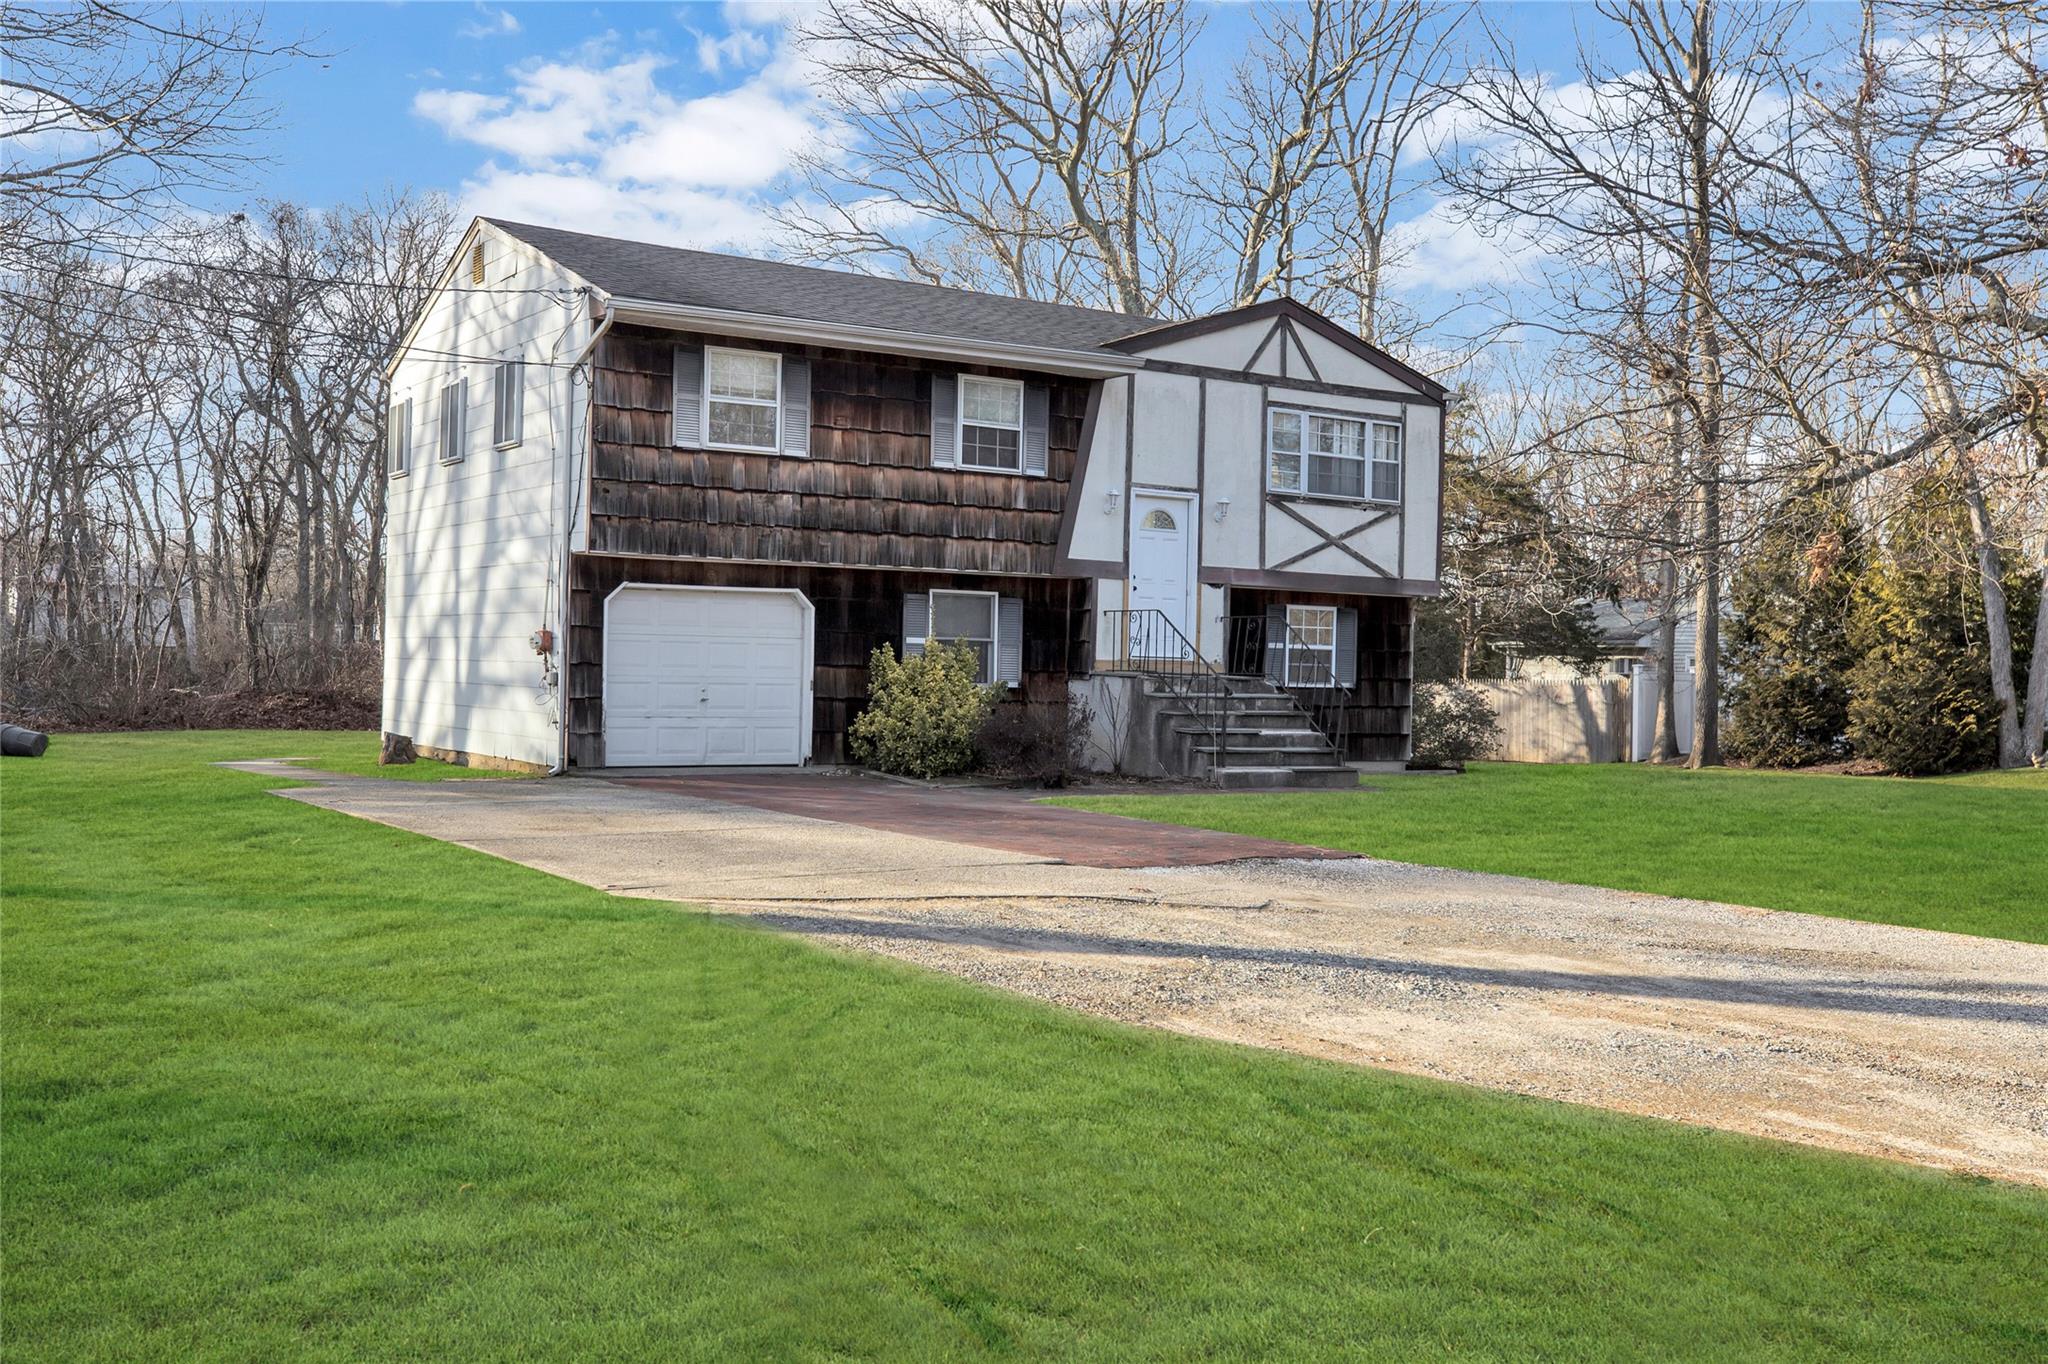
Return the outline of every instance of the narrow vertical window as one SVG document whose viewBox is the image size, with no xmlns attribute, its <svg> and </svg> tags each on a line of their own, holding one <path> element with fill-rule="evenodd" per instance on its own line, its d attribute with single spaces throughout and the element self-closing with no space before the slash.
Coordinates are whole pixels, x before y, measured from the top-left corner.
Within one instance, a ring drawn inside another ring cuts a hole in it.
<svg viewBox="0 0 2048 1364">
<path fill-rule="evenodd" d="M 493 409 L 493 445 L 501 448 L 516 445 L 522 440 L 523 396 L 523 362 L 517 358 L 498 361 L 496 368 Z"/>
<path fill-rule="evenodd" d="M 388 411 L 386 439 L 388 472 L 392 477 L 402 476 L 408 471 L 410 462 L 411 424 L 411 400 L 392 403 Z"/>
<path fill-rule="evenodd" d="M 463 458 L 465 382 L 458 380 L 444 385 L 440 393 L 439 421 L 440 459 L 443 463 L 457 461 Z"/>
</svg>

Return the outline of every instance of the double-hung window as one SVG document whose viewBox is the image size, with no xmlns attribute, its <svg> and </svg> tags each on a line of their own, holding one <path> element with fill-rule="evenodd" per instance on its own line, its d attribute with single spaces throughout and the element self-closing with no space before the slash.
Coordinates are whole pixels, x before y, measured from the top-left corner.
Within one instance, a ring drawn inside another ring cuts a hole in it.
<svg viewBox="0 0 2048 1364">
<path fill-rule="evenodd" d="M 386 442 L 388 472 L 391 477 L 406 475 L 410 468 L 412 401 L 408 398 L 391 404 L 387 416 Z"/>
<path fill-rule="evenodd" d="M 1022 451 L 1024 386 L 1021 381 L 962 375 L 959 380 L 959 463 L 964 467 L 1016 471 L 1023 468 Z"/>
<path fill-rule="evenodd" d="M 1336 677 L 1337 612 L 1335 606 L 1311 606 L 1291 605 L 1286 608 L 1287 635 L 1286 646 L 1286 685 L 1305 687 L 1331 686 Z"/>
<path fill-rule="evenodd" d="M 965 644 L 973 649 L 978 659 L 976 682 L 986 686 L 993 681 L 997 627 L 997 594 L 980 592 L 936 591 L 930 594 L 931 623 L 929 638 L 953 645 Z"/>
<path fill-rule="evenodd" d="M 437 456 L 444 463 L 461 460 L 465 452 L 463 447 L 465 418 L 466 381 L 457 380 L 444 385 L 440 391 L 438 419 L 440 447 Z"/>
<path fill-rule="evenodd" d="M 1397 501 L 1400 489 L 1401 428 L 1397 423 L 1280 408 L 1269 411 L 1268 426 L 1269 487 L 1276 491 L 1361 500 Z"/>
<path fill-rule="evenodd" d="M 705 347 L 706 399 L 708 405 L 707 440 L 710 445 L 731 449 L 772 452 L 779 450 L 779 416 L 781 401 L 781 357 L 772 353 Z"/>
<path fill-rule="evenodd" d="M 515 358 L 507 358 L 497 363 L 493 399 L 493 445 L 500 448 L 518 445 L 522 439 L 523 395 L 523 362 Z"/>
<path fill-rule="evenodd" d="M 904 656 L 922 653 L 928 641 L 972 647 L 978 659 L 976 684 L 989 685 L 995 680 L 998 659 L 997 642 L 1001 619 L 998 593 L 971 591 L 933 591 L 927 596 L 920 594 L 907 600 L 918 609 L 914 618 L 906 613 Z"/>
</svg>

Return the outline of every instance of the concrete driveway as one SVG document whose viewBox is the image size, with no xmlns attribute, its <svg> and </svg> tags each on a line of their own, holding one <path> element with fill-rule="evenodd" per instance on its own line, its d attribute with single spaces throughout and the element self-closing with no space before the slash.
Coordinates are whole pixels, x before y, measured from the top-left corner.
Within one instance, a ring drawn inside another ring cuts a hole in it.
<svg viewBox="0 0 2048 1364">
<path fill-rule="evenodd" d="M 963 802 L 927 836 L 887 828 L 894 814 L 851 824 L 650 786 L 587 780 L 418 784 L 338 777 L 288 797 L 434 836 L 619 893 L 702 904 L 846 947 L 878 952 L 1094 1013 L 1183 1032 L 2048 1185 L 2048 947 L 1360 859 L 1279 858 L 1168 867 L 1087 867 L 1040 853 L 965 841 L 973 810 Z M 914 789 L 864 781 L 848 790 L 865 806 Z M 248 765 L 299 779 L 302 770 Z"/>
</svg>

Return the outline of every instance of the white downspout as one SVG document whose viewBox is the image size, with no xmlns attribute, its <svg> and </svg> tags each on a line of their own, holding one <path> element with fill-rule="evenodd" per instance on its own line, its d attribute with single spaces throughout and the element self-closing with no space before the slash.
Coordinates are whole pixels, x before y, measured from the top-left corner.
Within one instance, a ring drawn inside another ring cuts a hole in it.
<svg viewBox="0 0 2048 1364">
<path fill-rule="evenodd" d="M 594 355 L 595 349 L 612 327 L 616 316 L 607 299 L 603 319 L 571 362 L 565 387 L 565 473 L 560 490 L 562 533 L 557 547 L 558 559 L 559 612 L 556 636 L 556 686 L 559 735 L 556 760 L 549 770 L 550 777 L 564 774 L 569 764 L 569 667 L 567 657 L 571 620 L 571 581 L 576 481 L 582 445 L 574 421 L 576 384 L 583 363 Z M 591 392 L 594 403 L 594 365 Z"/>
</svg>

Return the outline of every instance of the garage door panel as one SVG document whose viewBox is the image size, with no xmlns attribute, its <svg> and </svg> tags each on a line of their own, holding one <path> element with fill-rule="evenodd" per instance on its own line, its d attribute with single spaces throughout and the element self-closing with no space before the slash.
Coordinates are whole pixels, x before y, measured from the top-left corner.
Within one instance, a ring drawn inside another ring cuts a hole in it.
<svg viewBox="0 0 2048 1364">
<path fill-rule="evenodd" d="M 806 660 L 809 614 L 792 594 L 648 589 L 628 586 L 609 602 L 605 702 L 607 762 L 613 765 L 794 764 L 803 761 L 803 721 L 809 708 Z"/>
</svg>

